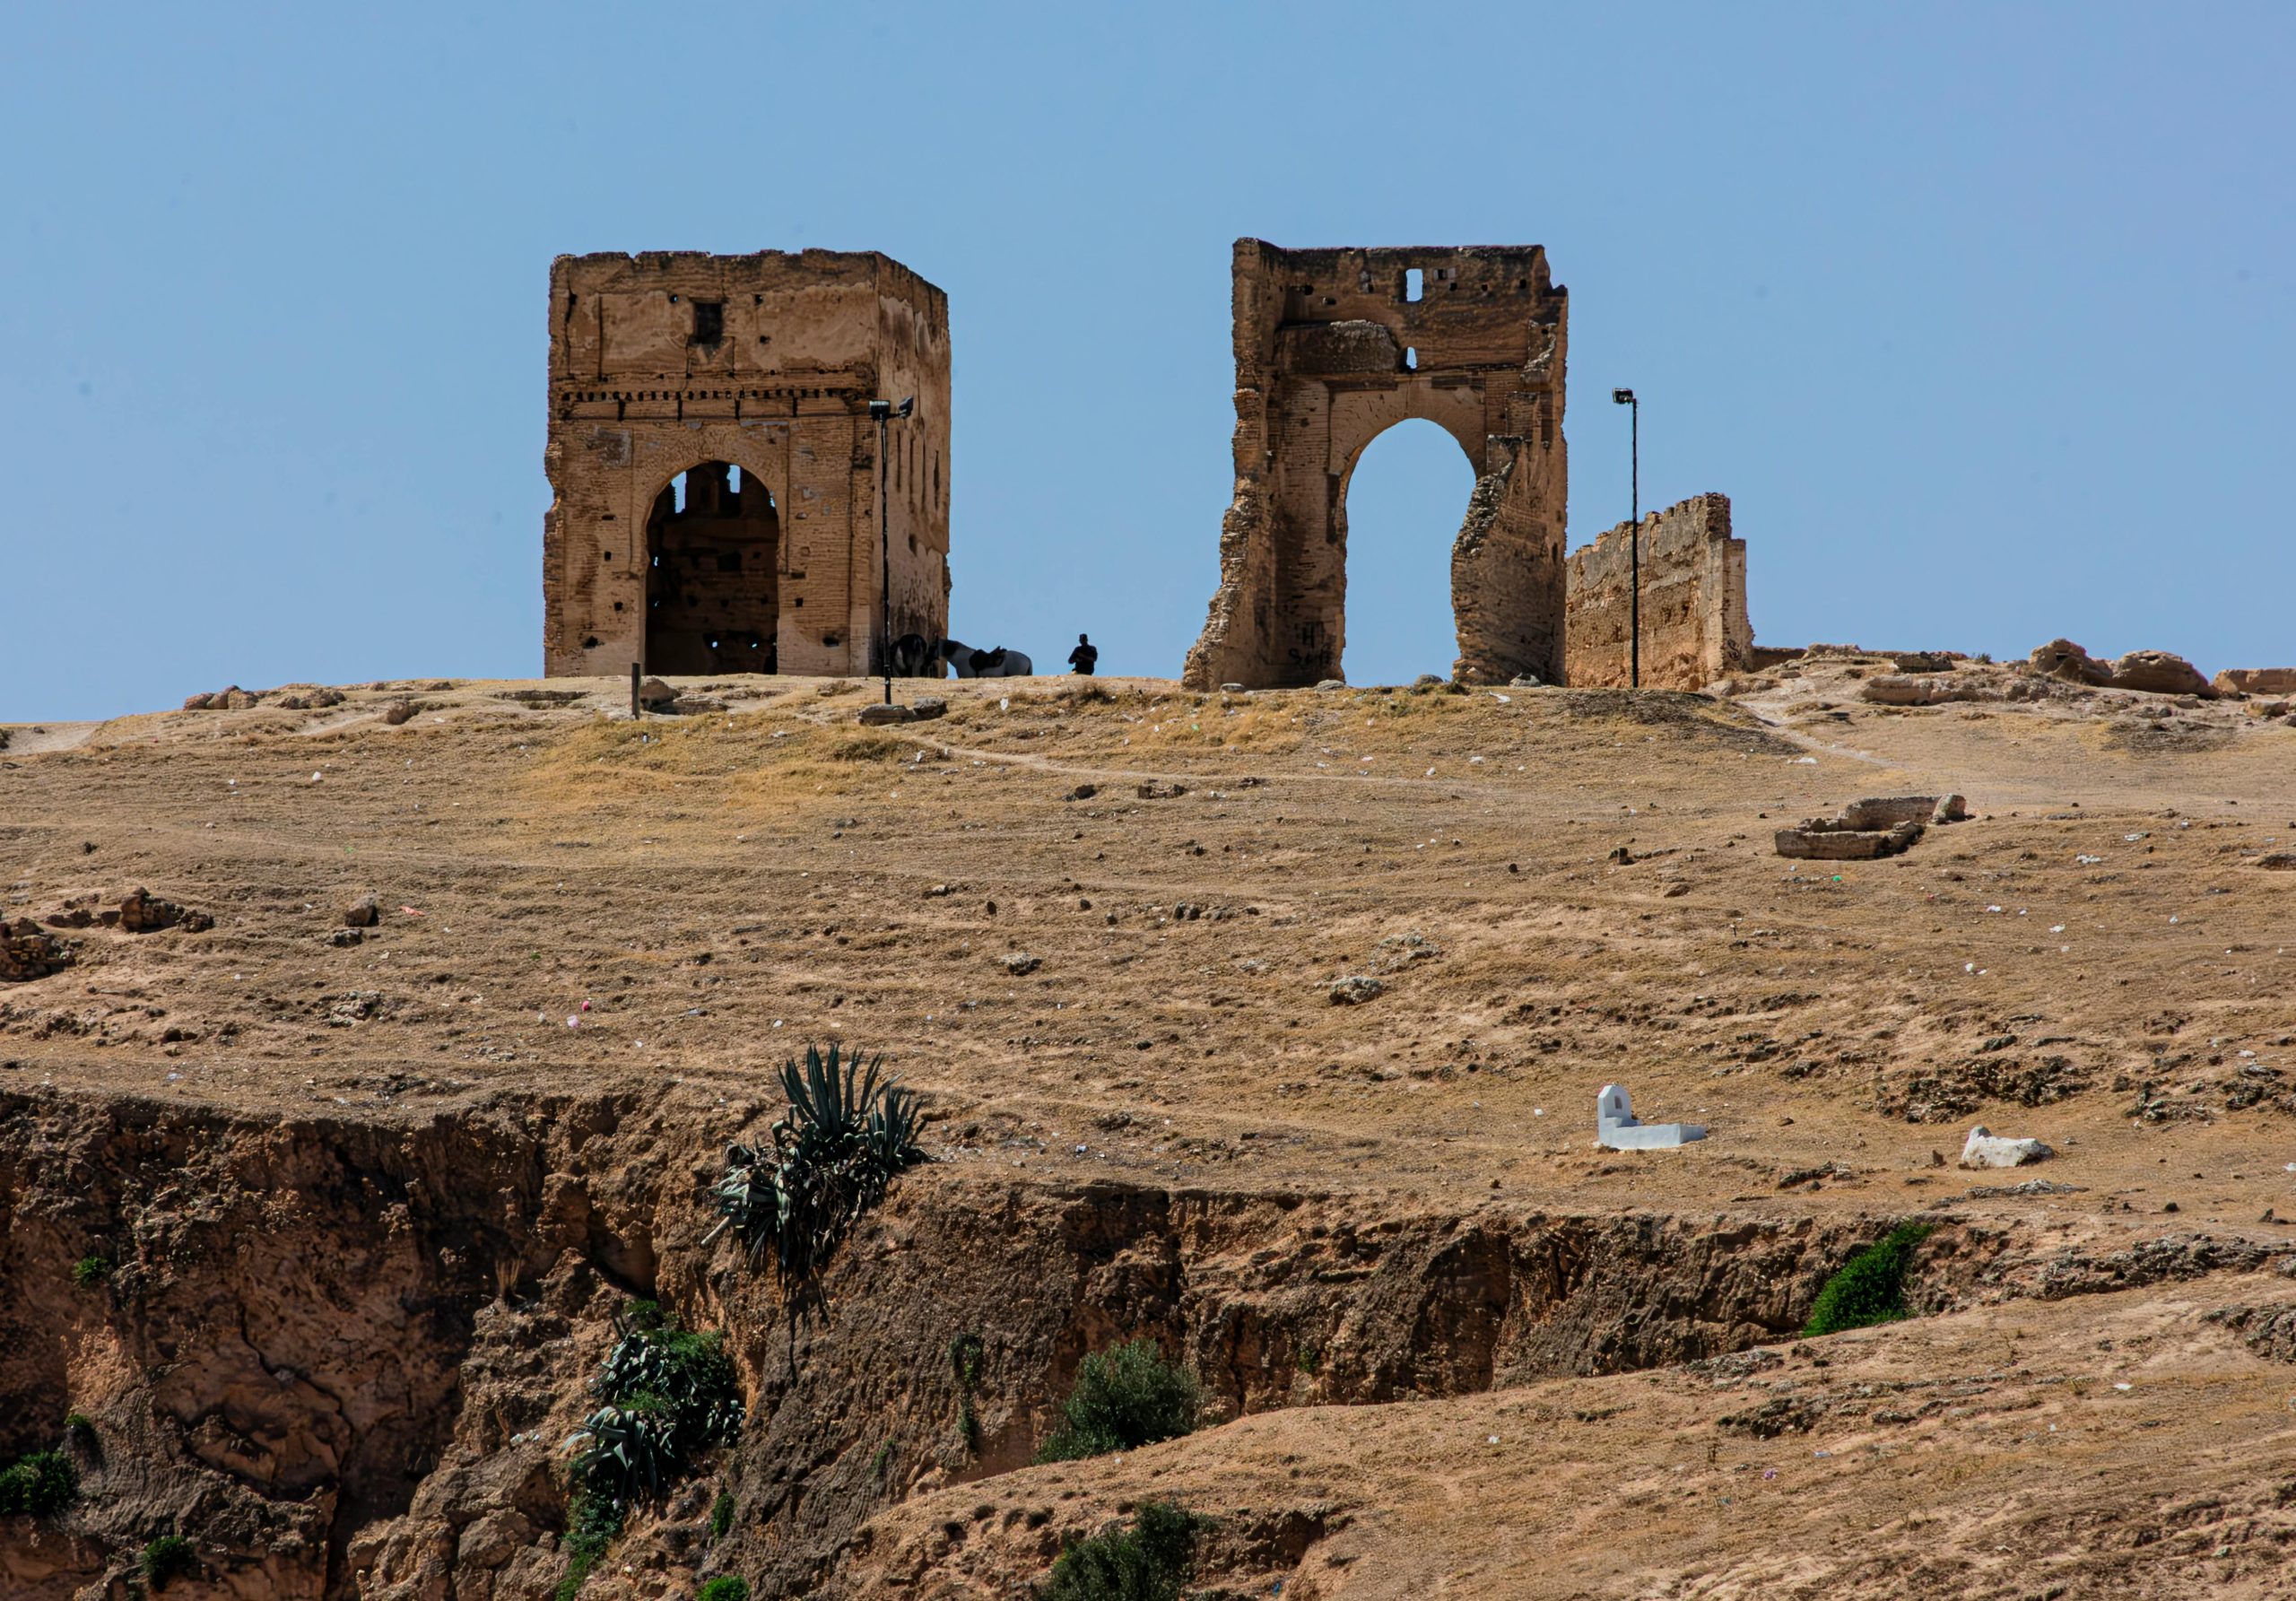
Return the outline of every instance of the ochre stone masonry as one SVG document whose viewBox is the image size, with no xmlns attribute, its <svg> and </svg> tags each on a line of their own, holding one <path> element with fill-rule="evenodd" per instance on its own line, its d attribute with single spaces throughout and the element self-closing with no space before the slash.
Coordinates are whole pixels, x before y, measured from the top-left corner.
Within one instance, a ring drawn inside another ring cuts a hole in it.
<svg viewBox="0 0 2296 1601">
<path fill-rule="evenodd" d="M 1199 688 L 1233 681 L 1253 688 L 1309 684 L 1340 674 L 1345 639 L 1345 501 L 1351 472 L 1370 440 L 1405 418 L 1431 419 L 1457 438 L 1478 477 L 1450 556 L 1460 679 L 1500 683 L 1526 672 L 1552 682 L 1561 667 L 1566 478 L 1563 432 L 1567 291 L 1552 283 L 1541 246 L 1287 250 L 1248 238 L 1234 246 L 1232 305 L 1235 368 L 1234 496 L 1222 525 L 1220 581 L 1203 634 L 1187 656 L 1184 681 Z"/>
<path fill-rule="evenodd" d="M 873 398 L 916 397 L 916 415 L 889 426 L 888 478 L 892 636 L 947 632 L 951 337 L 944 293 L 883 254 L 813 251 L 735 256 L 665 252 L 558 257 L 551 272 L 548 474 L 555 496 L 544 523 L 545 671 L 552 675 L 623 674 L 636 662 L 649 673 L 863 673 L 878 664 L 880 550 Z"/>
<path fill-rule="evenodd" d="M 1694 691 L 1731 672 L 1750 669 L 1755 662 L 1747 605 L 1745 544 L 1731 535 L 1730 503 L 1726 496 L 1709 492 L 1647 516 L 1641 523 L 1640 579 L 1641 685 Z M 1562 682 L 1572 686 L 1625 686 L 1630 682 L 1631 524 L 1621 523 L 1568 558 L 1566 631 Z"/>
</svg>

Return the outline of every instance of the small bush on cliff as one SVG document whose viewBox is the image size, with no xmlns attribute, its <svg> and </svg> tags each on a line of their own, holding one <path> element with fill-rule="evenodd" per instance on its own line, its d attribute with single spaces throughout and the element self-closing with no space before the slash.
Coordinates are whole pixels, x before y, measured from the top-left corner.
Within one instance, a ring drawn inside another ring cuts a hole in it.
<svg viewBox="0 0 2296 1601">
<path fill-rule="evenodd" d="M 1176 1601 L 1187 1573 L 1201 1519 L 1171 1502 L 1148 1502 L 1140 1507 L 1130 1529 L 1115 1529 L 1073 1544 L 1060 1556 L 1039 1594 L 1039 1601 Z"/>
<path fill-rule="evenodd" d="M 170 1534 L 156 1537 L 144 1546 L 141 1554 L 140 1565 L 146 1585 L 153 1592 L 163 1590 L 173 1579 L 191 1573 L 196 1566 L 196 1551 L 190 1541 L 178 1535 Z"/>
<path fill-rule="evenodd" d="M 737 1437 L 744 1415 L 733 1370 L 718 1333 L 686 1330 L 652 1301 L 633 1302 L 616 1317 L 617 1337 L 591 1387 L 601 1405 L 586 1419 L 580 1437 L 587 1440 L 573 1465 L 566 1540 L 569 1567 L 555 1593 L 557 1601 L 571 1601 L 621 1531 L 631 1505 L 651 1500 L 694 1467 L 702 1452 Z"/>
<path fill-rule="evenodd" d="M 699 1590 L 697 1601 L 749 1601 L 750 1588 L 746 1580 L 736 1576 L 722 1575 L 708 1580 Z"/>
<path fill-rule="evenodd" d="M 1138 1448 L 1189 1432 L 1196 1425 L 1202 1398 L 1196 1377 L 1184 1368 L 1165 1362 L 1152 1341 L 1144 1337 L 1083 1358 L 1073 1389 L 1062 1406 L 1063 1425 L 1044 1442 L 1037 1456 L 1038 1462 L 1069 1460 Z"/>
<path fill-rule="evenodd" d="M 1909 1223 L 1899 1226 L 1880 1240 L 1854 1255 L 1819 1291 L 1803 1337 L 1814 1337 L 1900 1319 L 1909 1315 L 1903 1301 L 1903 1282 L 1915 1248 L 1933 1231 L 1928 1224 Z"/>
<path fill-rule="evenodd" d="M 809 1045 L 803 1069 L 792 1060 L 781 1069 L 788 1110 L 772 1127 L 769 1144 L 728 1146 L 726 1171 L 713 1189 L 723 1221 L 709 1238 L 730 1227 L 744 1244 L 754 1265 L 770 1261 L 784 1283 L 801 1286 L 813 1281 L 850 1225 L 882 1197 L 889 1182 L 906 1168 L 926 1159 L 916 1141 L 920 1121 L 915 1096 L 893 1080 L 880 1081 L 882 1057 L 870 1061 L 864 1077 L 858 1053 L 840 1058 L 840 1047 L 833 1043 L 826 1057 Z"/>
<path fill-rule="evenodd" d="M 73 1281 L 80 1288 L 91 1288 L 106 1281 L 112 1271 L 112 1264 L 101 1256 L 91 1255 L 76 1260 L 71 1271 Z"/>
<path fill-rule="evenodd" d="M 595 1495 L 578 1484 L 569 1508 L 569 1525 L 563 1546 L 569 1556 L 569 1570 L 554 1590 L 554 1601 L 573 1601 L 589 1575 L 621 1532 L 625 1510 L 618 1502 Z"/>
<path fill-rule="evenodd" d="M 654 1309 L 655 1316 L 618 1318 L 619 1335 L 591 1388 L 602 1404 L 584 1423 L 589 1441 L 575 1466 L 584 1489 L 619 1503 L 652 1497 L 693 1466 L 704 1450 L 738 1436 L 744 1412 L 735 1387 L 735 1374 L 718 1333 L 685 1330 Z"/>
<path fill-rule="evenodd" d="M 72 1461 L 60 1451 L 50 1450 L 28 1454 L 0 1472 L 0 1515 L 21 1514 L 45 1516 L 61 1510 L 77 1496 L 78 1474 Z"/>
</svg>

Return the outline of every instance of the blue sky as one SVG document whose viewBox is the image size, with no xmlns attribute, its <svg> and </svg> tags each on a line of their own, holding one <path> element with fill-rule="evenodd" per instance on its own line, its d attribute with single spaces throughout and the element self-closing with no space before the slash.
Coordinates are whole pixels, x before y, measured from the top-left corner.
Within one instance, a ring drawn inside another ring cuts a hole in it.
<svg viewBox="0 0 2296 1601">
<path fill-rule="evenodd" d="M 1542 242 L 1571 294 L 1569 415 L 1573 545 L 1625 515 L 1625 383 L 1643 396 L 1643 505 L 1718 489 L 1734 497 L 1760 639 L 2019 652 L 2062 632 L 2101 653 L 2161 646 L 2216 667 L 2296 662 L 2296 539 L 2288 468 L 2296 359 L 2296 9 L 2276 5 L 1043 5 L 94 7 L 25 2 L 0 19 L 0 611 L 9 646 L 0 719 L 83 717 L 156 707 L 223 683 L 539 672 L 546 268 L 555 252 L 638 248 L 880 248 L 949 291 L 955 351 L 952 632 L 1057 659 L 1089 627 L 1109 671 L 1173 674 L 1205 616 L 1230 479 L 1229 244 L 1247 233 L 1290 246 Z M 1379 440 L 1353 490 L 1349 675 L 1362 683 L 1448 665 L 1444 566 L 1469 481 L 1457 449 L 1424 427 Z"/>
</svg>

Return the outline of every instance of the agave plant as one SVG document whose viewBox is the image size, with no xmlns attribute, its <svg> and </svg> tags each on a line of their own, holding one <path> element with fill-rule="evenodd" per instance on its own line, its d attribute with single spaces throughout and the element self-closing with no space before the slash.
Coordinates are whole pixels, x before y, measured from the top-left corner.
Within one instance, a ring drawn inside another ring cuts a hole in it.
<svg viewBox="0 0 2296 1601">
<path fill-rule="evenodd" d="M 587 1436 L 588 1443 L 578 1459 L 578 1471 L 589 1491 L 622 1505 L 654 1497 L 679 1472 L 680 1461 L 674 1448 L 675 1418 L 665 1410 L 641 1403 L 637 1405 L 609 1405 L 599 1407 L 586 1419 L 579 1438 Z"/>
<path fill-rule="evenodd" d="M 788 1109 L 771 1127 L 769 1144 L 729 1145 L 726 1171 L 713 1188 L 723 1229 L 731 1228 L 745 1245 L 754 1264 L 770 1261 L 785 1283 L 804 1283 L 813 1277 L 853 1222 L 880 1199 L 892 1177 L 926 1157 L 917 1142 L 920 1117 L 915 1095 L 893 1080 L 881 1079 L 882 1057 L 863 1066 L 858 1051 L 843 1057 L 834 1043 L 826 1056 L 809 1045 L 803 1066 L 787 1061 L 780 1074 Z"/>
<path fill-rule="evenodd" d="M 737 1438 L 744 1416 L 732 1364 L 723 1352 L 719 1334 L 689 1332 L 672 1324 L 667 1327 L 626 1330 L 610 1351 L 592 1388 L 604 1402 L 627 1409 L 658 1413 L 668 1421 L 664 1444 L 682 1468 L 709 1447 Z"/>
</svg>

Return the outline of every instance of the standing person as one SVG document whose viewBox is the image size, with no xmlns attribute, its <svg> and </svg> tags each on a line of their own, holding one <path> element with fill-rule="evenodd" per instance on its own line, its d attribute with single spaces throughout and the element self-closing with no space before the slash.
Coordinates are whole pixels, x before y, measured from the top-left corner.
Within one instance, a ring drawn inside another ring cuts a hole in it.
<svg viewBox="0 0 2296 1601">
<path fill-rule="evenodd" d="M 1087 634 L 1080 633 L 1077 647 L 1069 654 L 1068 660 L 1075 673 L 1082 675 L 1091 675 L 1094 671 L 1099 653 L 1090 641 Z"/>
</svg>

